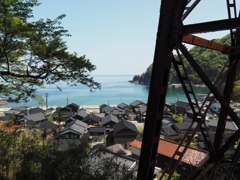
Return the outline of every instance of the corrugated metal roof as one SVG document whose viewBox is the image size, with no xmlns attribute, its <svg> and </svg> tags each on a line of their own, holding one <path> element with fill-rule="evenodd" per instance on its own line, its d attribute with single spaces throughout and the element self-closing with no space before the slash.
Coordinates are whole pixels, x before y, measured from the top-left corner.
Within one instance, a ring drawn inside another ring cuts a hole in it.
<svg viewBox="0 0 240 180">
<path fill-rule="evenodd" d="M 181 161 L 187 164 L 197 167 L 201 166 L 204 162 L 206 162 L 209 157 L 209 155 L 207 152 L 200 149 L 194 148 L 189 147 L 186 151 Z M 175 142 L 164 139 L 160 139 L 157 153 L 168 157 L 171 158 L 175 152 L 179 144 Z M 141 147 L 142 141 L 137 139 L 130 143 L 130 147 L 131 146 L 141 149 Z M 184 146 L 183 145 L 180 149 L 180 151 L 183 150 Z"/>
</svg>

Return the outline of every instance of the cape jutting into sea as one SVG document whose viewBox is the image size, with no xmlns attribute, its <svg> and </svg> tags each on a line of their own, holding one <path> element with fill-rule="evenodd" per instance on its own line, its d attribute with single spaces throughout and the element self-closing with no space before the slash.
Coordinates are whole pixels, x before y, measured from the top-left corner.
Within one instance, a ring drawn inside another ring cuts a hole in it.
<svg viewBox="0 0 240 180">
<path fill-rule="evenodd" d="M 48 106 L 66 106 L 67 104 L 74 103 L 80 105 L 99 105 L 103 104 L 116 105 L 122 103 L 129 104 L 136 100 L 138 100 L 147 103 L 149 90 L 149 85 L 136 85 L 127 81 L 132 80 L 134 75 L 95 75 L 93 79 L 101 84 L 101 90 L 97 90 L 91 93 L 89 88 L 83 85 L 73 86 L 69 86 L 65 83 L 61 82 L 55 85 L 47 85 L 46 88 L 38 89 L 37 94 L 43 96 L 46 102 L 46 94 L 47 96 Z M 183 101 L 187 100 L 183 91 L 181 87 L 170 87 L 167 94 L 166 103 L 173 103 L 178 100 Z M 10 102 L 6 105 L 2 106 L 7 108 L 22 106 L 39 107 L 43 106 L 34 101 L 30 101 L 26 102 L 14 103 Z M 205 87 L 194 87 L 195 94 L 207 94 L 209 90 Z"/>
</svg>

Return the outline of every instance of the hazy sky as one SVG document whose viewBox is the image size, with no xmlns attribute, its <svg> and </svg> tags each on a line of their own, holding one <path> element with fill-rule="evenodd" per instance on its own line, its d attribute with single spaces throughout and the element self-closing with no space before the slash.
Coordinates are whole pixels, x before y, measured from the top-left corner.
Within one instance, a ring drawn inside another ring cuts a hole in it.
<svg viewBox="0 0 240 180">
<path fill-rule="evenodd" d="M 152 62 L 155 48 L 155 44 L 160 8 L 160 0 L 74 0 L 38 0 L 42 4 L 34 9 L 33 13 L 36 19 L 43 18 L 48 18 L 53 19 L 62 14 L 67 14 L 62 22 L 62 26 L 69 31 L 72 36 L 66 38 L 68 48 L 69 52 L 76 52 L 80 55 L 85 55 L 91 62 L 97 66 L 97 69 L 90 74 L 95 75 L 134 75 L 143 73 Z M 226 4 L 226 0 L 202 0 L 194 10 L 184 22 L 184 24 L 190 24 L 228 18 Z M 223 31 L 216 33 L 207 33 L 197 35 L 208 39 L 220 38 L 229 32 Z"/>
</svg>

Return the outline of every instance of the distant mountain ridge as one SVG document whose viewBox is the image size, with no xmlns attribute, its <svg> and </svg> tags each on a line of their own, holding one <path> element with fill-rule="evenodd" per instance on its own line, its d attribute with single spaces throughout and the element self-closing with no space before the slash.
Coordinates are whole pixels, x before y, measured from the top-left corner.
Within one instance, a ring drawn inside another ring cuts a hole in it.
<svg viewBox="0 0 240 180">
<path fill-rule="evenodd" d="M 189 52 L 199 65 L 209 78 L 213 82 L 215 77 L 219 74 L 228 58 L 228 55 L 226 55 L 218 51 L 204 48 L 199 46 L 195 46 L 189 50 Z M 140 84 L 149 85 L 151 80 L 152 67 L 152 63 L 143 74 L 134 76 L 131 82 L 136 84 Z M 197 74 L 188 63 L 185 57 L 183 56 L 182 56 L 184 63 L 190 79 L 193 84 L 202 84 L 202 81 Z M 230 46 L 231 44 L 230 33 L 222 38 L 218 39 L 213 39 L 213 41 L 221 44 Z M 169 78 L 169 83 L 171 84 L 175 83 L 179 83 L 179 80 L 173 66 L 171 67 Z M 239 71 L 235 79 L 240 79 L 240 75 Z M 174 55 L 175 59 L 177 60 L 180 58 L 176 55 Z"/>
</svg>

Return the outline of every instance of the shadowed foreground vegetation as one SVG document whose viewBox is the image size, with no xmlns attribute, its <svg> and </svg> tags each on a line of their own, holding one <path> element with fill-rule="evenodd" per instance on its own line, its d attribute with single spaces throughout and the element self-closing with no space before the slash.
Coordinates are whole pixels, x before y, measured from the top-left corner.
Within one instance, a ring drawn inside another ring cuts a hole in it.
<svg viewBox="0 0 240 180">
<path fill-rule="evenodd" d="M 127 168 L 119 164 L 112 158 L 107 158 L 101 159 L 101 168 L 96 167 L 92 168 L 87 160 L 91 153 L 91 149 L 86 141 L 82 141 L 81 146 L 72 146 L 70 150 L 57 149 L 53 146 L 55 145 L 54 134 L 35 130 L 31 131 L 24 130 L 13 133 L 7 133 L 0 130 L 0 179 L 19 180 L 57 180 L 64 179 L 68 180 L 87 179 L 111 179 L 115 180 L 122 179 L 122 177 L 126 172 Z M 132 179 L 131 177 L 125 176 L 124 179 Z"/>
</svg>

